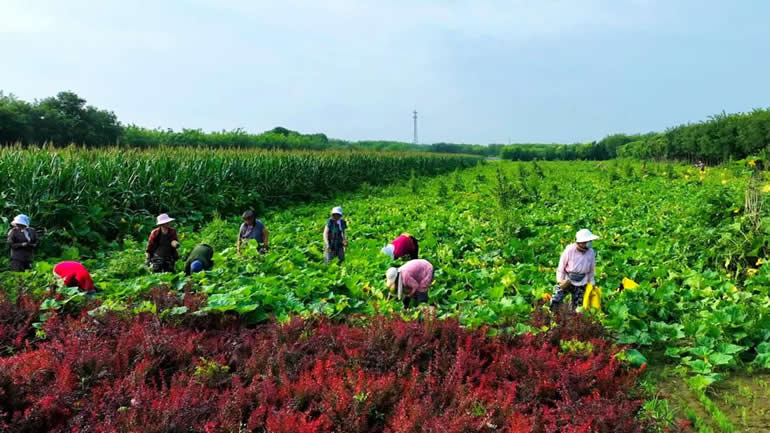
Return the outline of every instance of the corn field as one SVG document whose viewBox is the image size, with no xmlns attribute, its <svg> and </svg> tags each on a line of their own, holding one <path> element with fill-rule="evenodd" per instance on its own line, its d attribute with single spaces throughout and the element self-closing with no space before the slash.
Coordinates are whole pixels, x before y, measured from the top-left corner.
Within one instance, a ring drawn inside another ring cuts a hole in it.
<svg viewBox="0 0 770 433">
<path fill-rule="evenodd" d="M 335 193 L 354 190 L 363 183 L 383 184 L 406 178 L 413 172 L 419 175 L 433 175 L 475 165 L 480 161 L 477 157 L 420 153 L 339 152 L 181 149 L 128 150 L 124 149 L 87 150 L 72 148 L 55 150 L 42 148 L 0 148 L 0 171 L 4 180 L 0 187 L 0 218 L 5 225 L 17 212 L 31 215 L 34 226 L 43 229 L 60 243 L 73 242 L 91 244 L 118 239 L 147 230 L 156 214 L 167 212 L 194 225 L 215 214 L 231 215 L 249 208 L 257 209 L 311 200 Z"/>
</svg>

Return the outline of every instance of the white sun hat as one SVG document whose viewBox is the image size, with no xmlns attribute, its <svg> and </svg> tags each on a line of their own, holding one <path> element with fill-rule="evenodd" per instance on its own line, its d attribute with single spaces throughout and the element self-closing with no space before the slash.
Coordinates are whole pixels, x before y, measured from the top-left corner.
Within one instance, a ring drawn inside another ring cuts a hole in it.
<svg viewBox="0 0 770 433">
<path fill-rule="evenodd" d="M 394 267 L 392 267 L 387 270 L 386 275 L 386 279 L 389 284 L 393 284 L 395 283 L 398 276 L 398 268 Z"/>
<path fill-rule="evenodd" d="M 580 243 L 589 242 L 599 239 L 599 236 L 597 236 L 590 232 L 590 230 L 586 229 L 580 229 L 576 234 L 576 242 Z"/>
<path fill-rule="evenodd" d="M 11 224 L 14 225 L 23 225 L 29 228 L 30 224 L 30 219 L 27 215 L 21 214 L 16 216 L 13 220 Z"/>
<path fill-rule="evenodd" d="M 338 207 L 334 207 L 331 212 L 332 216 L 334 214 L 338 214 L 342 216 L 343 215 L 343 211 L 341 206 L 336 206 Z"/>
<path fill-rule="evenodd" d="M 169 223 L 173 221 L 175 221 L 175 219 L 168 216 L 168 214 L 164 213 L 157 216 L 157 225 L 161 225 Z"/>
</svg>

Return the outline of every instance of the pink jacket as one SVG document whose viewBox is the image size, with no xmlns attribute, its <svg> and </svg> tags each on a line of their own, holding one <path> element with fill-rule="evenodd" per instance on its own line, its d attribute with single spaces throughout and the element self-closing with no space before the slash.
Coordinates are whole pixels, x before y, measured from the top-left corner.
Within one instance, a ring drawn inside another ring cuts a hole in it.
<svg viewBox="0 0 770 433">
<path fill-rule="evenodd" d="M 399 268 L 399 274 L 405 293 L 411 296 L 418 292 L 427 292 L 429 287 L 433 280 L 433 276 L 434 270 L 432 264 L 426 260 L 422 259 L 411 260 Z"/>
</svg>

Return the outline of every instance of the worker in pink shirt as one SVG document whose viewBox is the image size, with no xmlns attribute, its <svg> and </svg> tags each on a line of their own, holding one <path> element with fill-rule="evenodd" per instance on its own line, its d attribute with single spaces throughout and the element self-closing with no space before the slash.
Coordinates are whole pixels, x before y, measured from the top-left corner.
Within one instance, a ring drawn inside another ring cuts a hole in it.
<svg viewBox="0 0 770 433">
<path fill-rule="evenodd" d="M 409 260 L 407 263 L 398 268 L 394 267 L 389 268 L 386 273 L 386 283 L 389 288 L 393 289 L 397 289 L 398 298 L 403 300 L 405 309 L 409 307 L 410 301 L 414 300 L 415 305 L 428 302 L 428 290 L 434 278 L 434 269 L 431 263 L 423 259 Z"/>
<path fill-rule="evenodd" d="M 380 251 L 389 256 L 393 260 L 408 256 L 412 260 L 418 259 L 419 249 L 419 245 L 417 239 L 409 233 L 403 233 Z"/>
<path fill-rule="evenodd" d="M 586 229 L 580 229 L 576 235 L 576 242 L 567 246 L 561 256 L 559 264 L 556 270 L 556 276 L 557 284 L 551 302 L 552 309 L 559 307 L 567 294 L 572 294 L 572 305 L 573 309 L 581 306 L 587 283 L 595 284 L 596 253 L 591 247 L 592 241 L 600 238 Z"/>
</svg>

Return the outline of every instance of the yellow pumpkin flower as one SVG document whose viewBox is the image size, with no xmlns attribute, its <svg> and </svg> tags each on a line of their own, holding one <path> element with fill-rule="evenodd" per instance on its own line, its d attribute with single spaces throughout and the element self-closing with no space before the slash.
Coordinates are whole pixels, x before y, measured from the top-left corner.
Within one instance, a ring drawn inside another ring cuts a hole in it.
<svg viewBox="0 0 770 433">
<path fill-rule="evenodd" d="M 756 164 L 755 160 L 750 160 L 748 163 L 749 166 L 755 166 Z"/>
<path fill-rule="evenodd" d="M 724 178 L 721 182 L 723 185 L 728 183 L 729 182 L 725 179 Z"/>
<path fill-rule="evenodd" d="M 639 284 L 632 280 L 626 277 L 624 277 L 622 281 L 623 288 L 627 290 L 634 289 L 639 287 Z"/>
</svg>

